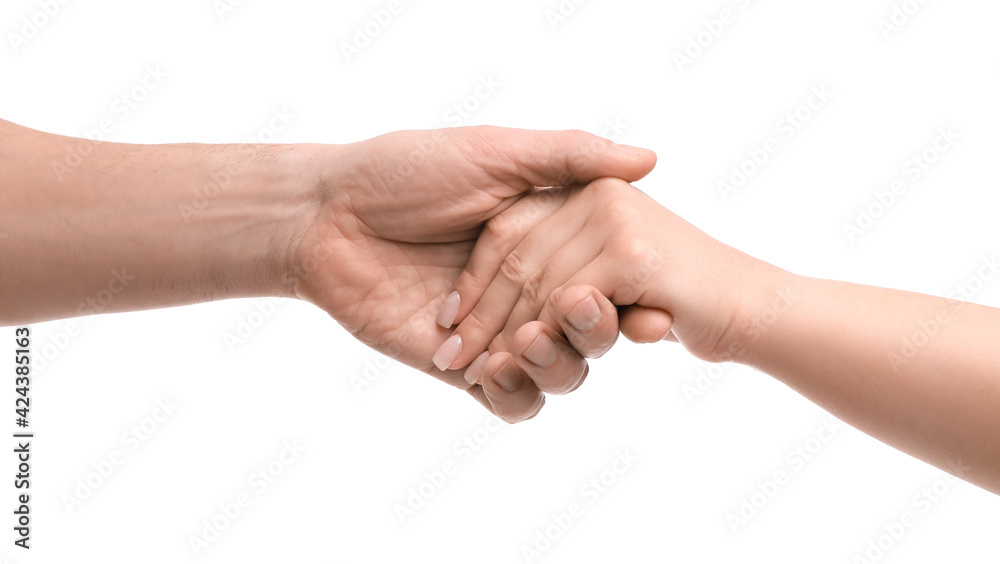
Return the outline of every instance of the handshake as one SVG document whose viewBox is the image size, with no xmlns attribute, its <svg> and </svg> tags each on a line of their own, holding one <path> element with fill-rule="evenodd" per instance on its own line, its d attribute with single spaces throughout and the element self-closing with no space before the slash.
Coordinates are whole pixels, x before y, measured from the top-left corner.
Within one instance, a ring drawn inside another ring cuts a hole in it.
<svg viewBox="0 0 1000 564">
<path fill-rule="evenodd" d="M 362 342 L 409 365 L 464 389 L 505 422 L 523 421 L 539 413 L 546 394 L 566 394 L 580 386 L 588 373 L 586 358 L 600 357 L 615 343 L 619 330 L 635 342 L 677 341 L 697 357 L 711 361 L 732 360 L 744 351 L 740 343 L 750 311 L 780 277 L 781 271 L 715 241 L 631 185 L 651 171 L 657 159 L 652 151 L 619 145 L 582 132 L 535 132 L 483 127 L 422 132 L 399 132 L 341 148 L 340 168 L 323 182 L 323 197 L 315 219 L 296 244 L 289 292 L 322 307 Z"/>
<path fill-rule="evenodd" d="M 655 154 L 580 132 L 539 132 L 483 127 L 395 133 L 348 145 L 130 145 L 88 141 L 88 158 L 63 177 L 55 178 L 51 166 L 82 141 L 34 131 L 0 120 L 4 174 L 0 263 L 11 266 L 0 279 L 0 325 L 17 325 L 72 316 L 98 295 L 102 314 L 239 297 L 293 296 L 319 305 L 365 345 L 465 390 L 504 421 L 517 422 L 537 415 L 547 394 L 564 394 L 580 386 L 588 373 L 587 359 L 603 355 L 622 333 L 635 342 L 676 341 L 701 360 L 742 362 L 773 376 L 847 422 L 896 447 L 995 492 L 1000 492 L 1000 347 L 996 346 L 1000 309 L 938 297 L 800 276 L 755 259 L 711 238 L 632 186 L 654 169 Z M 127 288 L 109 286 L 108 273 L 129 272 Z M 998 271 L 995 257 L 979 270 L 986 280 Z"/>
</svg>

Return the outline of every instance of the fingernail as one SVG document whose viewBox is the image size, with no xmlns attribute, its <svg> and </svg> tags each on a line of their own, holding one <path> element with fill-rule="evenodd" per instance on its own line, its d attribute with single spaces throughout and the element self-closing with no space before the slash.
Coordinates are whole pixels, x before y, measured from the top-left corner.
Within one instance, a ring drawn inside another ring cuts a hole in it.
<svg viewBox="0 0 1000 564">
<path fill-rule="evenodd" d="M 489 356 L 489 352 L 483 352 L 469 365 L 464 375 L 466 381 L 471 385 L 478 384 L 480 381 L 483 367 Z"/>
<path fill-rule="evenodd" d="M 509 393 L 516 391 L 522 383 L 522 377 L 518 369 L 512 361 L 508 360 L 494 376 L 494 380 L 501 388 Z"/>
<path fill-rule="evenodd" d="M 646 149 L 627 145 L 619 144 L 616 143 L 612 145 L 620 151 L 627 154 L 631 156 L 637 156 L 647 151 Z"/>
<path fill-rule="evenodd" d="M 445 328 L 451 328 L 454 324 L 456 318 L 460 307 L 460 296 L 457 291 L 453 291 L 445 299 L 441 309 L 437 318 L 437 323 Z"/>
<path fill-rule="evenodd" d="M 576 306 L 566 317 L 569 322 L 577 331 L 584 332 L 588 331 L 596 325 L 600 319 L 601 315 L 600 308 L 594 299 L 592 294 Z"/>
<path fill-rule="evenodd" d="M 529 347 L 524 351 L 523 356 L 531 363 L 541 368 L 546 368 L 552 365 L 555 361 L 557 357 L 557 350 L 555 345 L 552 341 L 546 334 L 543 333 L 538 335 Z"/>
<path fill-rule="evenodd" d="M 455 334 L 443 343 L 433 356 L 433 362 L 438 369 L 443 371 L 448 369 L 461 353 L 462 345 L 461 335 Z"/>
</svg>

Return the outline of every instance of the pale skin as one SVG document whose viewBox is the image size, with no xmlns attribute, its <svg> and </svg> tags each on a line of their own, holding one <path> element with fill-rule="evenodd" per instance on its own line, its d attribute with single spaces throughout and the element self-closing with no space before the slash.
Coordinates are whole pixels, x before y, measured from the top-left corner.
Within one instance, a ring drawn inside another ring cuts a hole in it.
<svg viewBox="0 0 1000 564">
<path fill-rule="evenodd" d="M 654 168 L 656 157 L 651 151 L 625 146 L 578 131 L 536 132 L 486 127 L 394 133 L 347 145 L 140 145 L 88 141 L 44 133 L 0 119 L 0 265 L 0 327 L 78 316 L 177 306 L 227 298 L 269 296 L 295 297 L 317 304 L 363 343 L 468 392 L 507 422 L 532 417 L 542 406 L 541 398 L 528 410 L 463 379 L 464 370 L 438 370 L 430 360 L 450 332 L 434 322 L 443 300 L 437 297 L 454 285 L 485 222 L 540 186 L 576 185 L 609 175 L 638 180 Z M 526 368 L 530 377 L 542 381 L 578 377 L 559 370 L 586 371 L 586 361 L 574 352 L 574 363 L 550 369 Z"/>
<path fill-rule="evenodd" d="M 461 297 L 455 332 L 461 339 L 460 349 L 446 343 L 436 360 L 446 368 L 463 368 L 488 349 L 488 359 L 466 375 L 491 391 L 520 367 L 566 363 L 564 336 L 580 350 L 598 356 L 613 343 L 616 307 L 640 305 L 645 309 L 625 309 L 621 330 L 640 341 L 675 340 L 701 360 L 739 362 L 770 374 L 846 422 L 888 444 L 997 494 L 1000 488 L 1000 309 L 922 294 L 798 276 L 754 258 L 717 241 L 687 223 L 626 182 L 604 178 L 586 187 L 532 195 L 554 209 L 536 222 L 523 222 L 499 236 L 482 236 L 455 289 Z M 583 378 L 550 381 L 540 387 L 543 392 L 562 393 L 576 388 Z M 511 388 L 512 402 L 530 404 L 537 390 L 524 386 Z M 578 323 L 585 331 L 576 330 L 566 316 L 575 310 Z M 491 220 L 502 223 L 515 207 Z"/>
</svg>

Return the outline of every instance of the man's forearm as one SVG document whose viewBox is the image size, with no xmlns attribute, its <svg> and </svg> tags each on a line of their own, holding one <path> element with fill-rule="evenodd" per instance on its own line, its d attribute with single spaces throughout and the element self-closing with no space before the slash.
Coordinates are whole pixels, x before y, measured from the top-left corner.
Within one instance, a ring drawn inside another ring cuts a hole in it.
<svg viewBox="0 0 1000 564">
<path fill-rule="evenodd" d="M 317 211 L 316 174 L 309 174 L 311 151 L 295 145 L 136 145 L 96 142 L 46 134 L 0 121 L 0 196 L 3 202 L 0 211 L 0 326 L 82 315 L 173 306 L 226 298 L 287 294 L 285 276 L 295 242 Z"/>
<path fill-rule="evenodd" d="M 978 485 L 1000 494 L 1000 417 L 995 406 L 1000 405 L 1000 310 L 969 303 L 907 292 L 790 275 L 774 289 L 773 300 L 743 323 L 741 343 L 745 346 L 736 359 L 771 374 L 852 425 L 885 442 Z"/>
</svg>

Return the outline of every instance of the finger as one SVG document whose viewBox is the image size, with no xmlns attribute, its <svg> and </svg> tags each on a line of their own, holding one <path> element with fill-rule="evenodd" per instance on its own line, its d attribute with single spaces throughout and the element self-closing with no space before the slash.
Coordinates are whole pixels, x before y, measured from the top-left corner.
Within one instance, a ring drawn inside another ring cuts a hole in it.
<svg viewBox="0 0 1000 564">
<path fill-rule="evenodd" d="M 480 299 L 434 356 L 434 364 L 442 369 L 464 367 L 485 350 L 494 337 L 509 326 L 511 333 L 522 324 L 535 319 L 542 306 L 549 287 L 554 288 L 583 267 L 601 251 L 599 241 L 588 244 L 577 244 L 564 248 L 585 227 L 585 216 L 568 213 L 553 215 L 528 233 L 522 241 L 504 257 L 496 275 Z M 508 324 L 511 313 L 520 302 L 527 304 L 522 306 L 526 311 L 514 326 Z"/>
<path fill-rule="evenodd" d="M 582 356 L 588 358 L 598 358 L 607 352 L 616 343 L 619 332 L 619 324 L 618 309 L 594 287 L 583 285 L 577 285 L 554 291 L 550 299 L 553 305 L 551 309 L 552 317 L 544 314 L 539 320 L 560 328 L 574 349 Z"/>
<path fill-rule="evenodd" d="M 612 306 L 633 306 L 642 295 L 642 289 L 633 284 L 632 277 L 621 271 L 621 259 L 612 252 L 603 253 L 571 277 L 561 286 L 552 290 L 537 318 L 548 325 L 562 327 L 573 345 L 586 349 L 591 347 L 595 353 L 602 350 L 600 339 L 608 337 L 609 329 L 602 324 L 611 324 L 603 318 L 609 316 Z M 616 307 L 614 321 L 616 327 L 619 322 Z M 655 326 L 650 332 L 660 328 Z M 598 329 L 593 335 L 594 328 Z"/>
<path fill-rule="evenodd" d="M 535 385 L 538 389 L 545 393 L 558 394 L 568 393 L 578 388 L 586 377 L 588 372 L 588 365 L 585 359 L 561 336 L 553 329 L 542 322 L 534 321 L 523 326 L 516 331 L 510 343 L 513 357 L 516 364 Z"/>
<path fill-rule="evenodd" d="M 523 325 L 536 319 L 550 293 L 587 265 L 600 253 L 600 244 L 588 244 L 587 239 L 578 239 L 558 250 L 518 287 L 508 276 L 500 275 L 490 286 L 482 299 L 456 329 L 454 334 L 460 336 L 463 348 L 452 368 L 462 365 L 484 349 L 498 335 L 502 335 L 508 343 L 513 337 L 514 332 Z"/>
<path fill-rule="evenodd" d="M 566 201 L 570 193 L 568 189 L 555 188 L 537 191 L 528 197 L 521 199 L 511 207 L 487 221 L 475 244 L 466 266 L 459 276 L 453 291 L 446 298 L 437 319 L 438 324 L 446 328 L 451 328 L 455 322 L 463 320 L 479 301 L 500 270 L 505 259 L 531 230 L 559 209 Z"/>
<path fill-rule="evenodd" d="M 506 346 L 501 346 L 493 350 L 487 351 L 480 354 L 465 370 L 463 376 L 467 384 L 472 386 L 481 385 L 481 378 L 485 364 L 491 353 L 506 351 Z"/>
<path fill-rule="evenodd" d="M 671 332 L 673 317 L 668 312 L 658 309 L 634 305 L 622 308 L 619 319 L 621 332 L 630 340 L 636 343 L 653 343 L 668 339 L 673 336 Z"/>
<path fill-rule="evenodd" d="M 567 186 L 586 183 L 602 177 L 615 177 L 631 182 L 639 180 L 651 172 L 657 162 L 655 153 L 647 149 L 618 145 L 607 139 L 580 130 L 558 131 L 533 131 L 480 126 L 468 129 L 470 135 L 479 140 L 474 145 L 482 147 L 483 161 L 479 164 L 496 178 L 509 184 L 524 182 L 531 186 Z"/>
<path fill-rule="evenodd" d="M 481 380 L 485 396 L 489 401 L 494 413 L 503 420 L 509 423 L 524 421 L 537 415 L 544 404 L 544 396 L 531 379 L 526 377 L 517 366 L 512 356 L 505 351 L 490 356 L 484 365 Z"/>
<path fill-rule="evenodd" d="M 594 258 L 602 254 L 609 239 L 617 233 L 608 233 L 607 225 L 599 220 L 592 224 L 590 212 L 577 212 L 581 207 L 585 210 L 604 209 L 604 204 L 618 201 L 623 194 L 631 196 L 636 189 L 621 180 L 601 179 L 584 188 L 575 189 L 559 212 L 547 220 L 510 253 L 501 268 L 501 273 L 487 290 L 482 300 L 472 310 L 456 331 L 464 346 L 459 362 L 466 362 L 482 348 L 482 343 L 497 331 L 497 327 L 503 325 L 502 333 L 509 341 L 522 325 L 537 319 L 546 300 L 554 290 L 585 267 Z M 559 237 L 573 226 L 566 226 L 566 219 L 577 222 L 583 219 L 582 232 L 573 237 L 572 241 L 553 253 L 547 262 L 525 280 L 504 280 L 504 270 L 510 271 L 509 262 L 521 262 L 520 255 L 534 255 L 535 251 L 522 251 L 532 248 L 533 239 L 549 243 L 553 236 L 547 233 L 554 230 Z M 583 355 L 595 357 L 603 354 L 614 344 L 618 334 L 616 308 L 595 291 L 594 300 L 600 299 L 606 312 L 606 322 L 595 331 L 584 336 L 570 327 L 569 336 L 574 339 L 579 337 Z M 592 299 L 588 305 L 599 314 L 601 307 Z M 552 320 L 542 319 L 554 327 L 560 327 Z M 620 271 L 615 269 L 614 276 L 620 279 Z M 518 284 L 522 289 L 516 297 Z"/>
<path fill-rule="evenodd" d="M 509 341 L 521 326 L 537 319 L 547 322 L 551 327 L 560 327 L 563 320 L 541 319 L 539 316 L 546 302 L 561 297 L 555 291 L 602 255 L 605 236 L 597 229 L 589 229 L 555 253 L 545 265 L 525 283 L 501 333 Z M 605 323 L 579 343 L 587 349 L 580 352 L 585 356 L 594 358 L 601 355 L 614 344 L 618 334 L 616 307 L 595 290 L 594 299 L 600 298 L 602 306 L 593 300 L 585 303 L 590 313 L 598 316 L 603 308 Z M 574 338 L 579 336 L 579 331 L 572 331 Z"/>
</svg>

